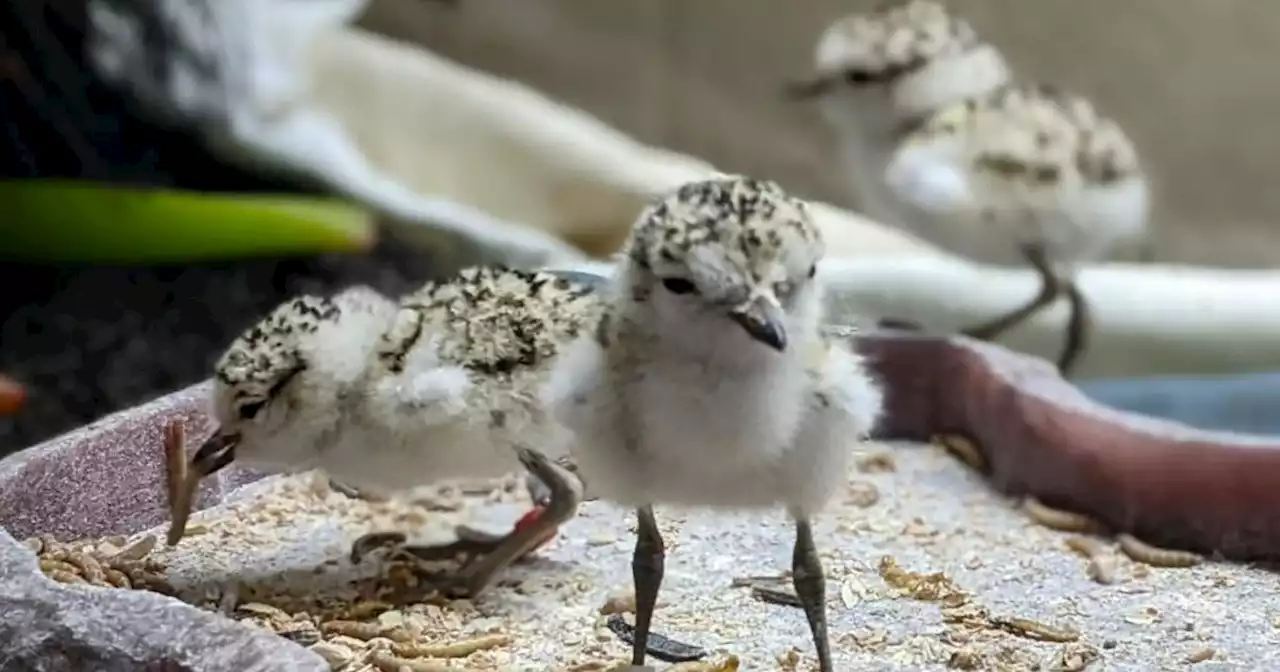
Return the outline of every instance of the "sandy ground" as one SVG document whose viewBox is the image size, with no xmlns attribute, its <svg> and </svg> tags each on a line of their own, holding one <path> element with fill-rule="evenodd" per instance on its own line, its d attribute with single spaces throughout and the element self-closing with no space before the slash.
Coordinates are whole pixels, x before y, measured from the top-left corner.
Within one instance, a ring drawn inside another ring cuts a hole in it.
<svg viewBox="0 0 1280 672">
<path fill-rule="evenodd" d="M 1108 586 L 1090 579 L 1089 561 L 1066 546 L 1069 535 L 1032 524 L 1013 502 L 991 494 L 975 474 L 936 447 L 914 445 L 876 445 L 865 451 L 842 499 L 834 503 L 818 525 L 828 575 L 829 615 L 838 669 L 851 671 L 944 669 L 1031 670 L 1280 669 L 1280 603 L 1271 572 L 1214 562 L 1188 569 L 1152 568 L 1130 561 L 1103 538 L 1101 563 L 1116 579 Z M 406 525 L 423 541 L 447 540 L 452 521 L 478 520 L 501 529 L 521 512 L 522 491 L 511 478 L 505 490 L 468 496 L 456 488 L 408 502 L 370 504 L 327 491 L 312 474 L 272 479 L 248 488 L 237 502 L 197 515 L 191 537 L 155 555 L 170 564 L 170 579 L 216 604 L 220 587 L 239 581 L 245 598 L 298 610 L 280 591 L 308 600 L 329 591 L 350 593 L 350 580 L 379 572 L 376 560 L 352 567 L 340 559 L 356 535 Z M 601 606 L 629 591 L 633 516 L 603 503 L 588 503 L 558 539 L 476 601 L 401 608 L 376 618 L 381 624 L 415 622 L 436 643 L 498 633 L 509 636 L 505 644 L 470 655 L 465 669 L 602 670 L 624 660 L 626 649 L 605 627 Z M 805 620 L 800 610 L 756 601 L 748 589 L 731 587 L 733 577 L 781 574 L 790 564 L 791 527 L 781 513 L 751 516 L 658 510 L 668 546 L 667 575 L 654 628 L 665 635 L 710 649 L 717 656 L 737 655 L 743 670 L 809 670 L 814 664 Z M 357 650 L 343 670 L 369 669 Z M 1036 629 L 1045 637 L 1069 641 L 1035 641 Z"/>
</svg>

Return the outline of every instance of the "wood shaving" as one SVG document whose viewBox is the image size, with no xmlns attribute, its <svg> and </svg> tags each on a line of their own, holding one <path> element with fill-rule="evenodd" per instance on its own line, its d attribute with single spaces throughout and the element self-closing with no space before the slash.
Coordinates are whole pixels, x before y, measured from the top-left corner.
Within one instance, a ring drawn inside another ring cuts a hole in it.
<svg viewBox="0 0 1280 672">
<path fill-rule="evenodd" d="M 599 609 L 601 615 L 610 615 L 620 613 L 634 613 L 636 608 L 636 603 L 634 591 L 626 591 L 628 592 L 618 594 L 610 595 Z"/>
<path fill-rule="evenodd" d="M 1042 667 L 1049 672 L 1081 672 L 1102 659 L 1102 655 L 1098 648 L 1085 642 L 1070 642 L 1054 651 Z"/>
<path fill-rule="evenodd" d="M 1087 559 L 1086 572 L 1090 579 L 1102 585 L 1109 585 L 1115 583 L 1117 579 L 1117 569 L 1114 561 L 1106 553 L 1102 544 L 1092 539 L 1084 537 L 1070 537 L 1063 542 L 1069 549 L 1079 554 Z"/>
<path fill-rule="evenodd" d="M 875 484 L 867 481 L 854 481 L 847 486 L 845 499 L 849 503 L 859 508 L 868 508 L 877 504 L 880 500 L 880 492 Z"/>
<path fill-rule="evenodd" d="M 718 660 L 677 663 L 668 668 L 666 672 L 738 672 L 740 664 L 738 657 L 733 654 Z"/>
<path fill-rule="evenodd" d="M 954 586 L 950 579 L 940 572 L 925 574 L 908 571 L 901 568 L 892 556 L 884 556 L 879 561 L 878 570 L 881 577 L 887 584 L 901 591 L 911 598 L 916 600 L 941 602 L 950 606 L 958 606 L 968 600 L 968 594 Z"/>
</svg>

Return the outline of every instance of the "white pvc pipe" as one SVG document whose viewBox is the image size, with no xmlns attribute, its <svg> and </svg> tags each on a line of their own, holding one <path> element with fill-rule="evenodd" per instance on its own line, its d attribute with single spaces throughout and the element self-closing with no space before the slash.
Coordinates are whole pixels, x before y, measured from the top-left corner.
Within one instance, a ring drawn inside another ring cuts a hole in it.
<svg viewBox="0 0 1280 672">
<path fill-rule="evenodd" d="M 1109 264 L 1084 268 L 1077 281 L 1092 308 L 1093 326 L 1087 350 L 1078 362 L 1076 378 L 1171 374 L 1249 373 L 1280 368 L 1280 272 L 1163 265 Z M 1029 300 L 1040 288 L 1034 271 L 982 267 L 953 260 L 915 258 L 886 260 L 830 260 L 821 267 L 831 289 L 831 319 L 847 320 L 857 315 L 888 316 L 912 320 L 941 332 L 951 332 L 982 322 Z M 1018 350 L 1054 359 L 1061 348 L 1068 309 L 1064 298 L 998 340 Z"/>
<path fill-rule="evenodd" d="M 1238 374 L 1280 370 L 1280 310 L 1268 310 L 1268 304 L 1280 301 L 1280 272 L 1153 265 L 1111 264 L 1083 268 L 1077 281 L 1091 304 L 1094 318 L 1089 343 L 1077 366 L 1076 379 L 1211 374 Z M 829 287 L 828 320 L 833 323 L 870 324 L 882 316 L 911 320 L 938 334 L 952 333 L 1007 311 L 1034 295 L 1040 286 L 1034 272 L 983 267 L 951 259 L 923 257 L 824 261 L 819 270 Z M 1055 360 L 1061 347 L 1068 309 L 1063 299 L 1002 337 L 998 342 L 1016 350 Z M 608 277 L 615 266 L 607 262 L 581 262 L 571 268 Z"/>
</svg>

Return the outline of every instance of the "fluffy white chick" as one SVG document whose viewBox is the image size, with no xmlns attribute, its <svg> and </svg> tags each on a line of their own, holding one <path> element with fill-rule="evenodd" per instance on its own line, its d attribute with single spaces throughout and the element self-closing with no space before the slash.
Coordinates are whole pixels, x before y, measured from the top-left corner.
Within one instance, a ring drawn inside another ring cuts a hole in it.
<svg viewBox="0 0 1280 672">
<path fill-rule="evenodd" d="M 901 140 L 885 171 L 887 183 L 907 208 L 909 228 L 930 242 L 984 264 L 1033 267 L 1042 280 L 1039 292 L 1024 305 L 964 332 L 972 336 L 991 340 L 1066 295 L 1069 309 L 1064 346 L 1058 359 L 1059 370 L 1067 376 L 1084 350 L 1090 323 L 1088 306 L 1075 281 L 1078 266 L 1106 258 L 1121 244 L 1144 237 L 1149 216 L 1149 185 L 1134 144 L 1115 121 L 1099 115 L 1087 99 L 1046 86 L 1014 86 L 940 110 Z"/>
<path fill-rule="evenodd" d="M 840 159 L 857 207 L 871 218 L 892 225 L 904 219 L 898 200 L 883 181 L 884 169 L 903 132 L 945 106 L 996 90 L 1012 81 L 1012 73 L 1003 55 L 992 45 L 981 40 L 970 24 L 933 0 L 912 0 L 884 3 L 869 12 L 844 16 L 831 24 L 822 34 L 814 51 L 814 75 L 789 87 L 793 99 L 816 99 L 821 116 L 835 134 Z"/>
<path fill-rule="evenodd" d="M 852 191 L 864 211 L 885 224 L 897 226 L 937 246 L 980 263 L 1033 268 L 1042 279 L 1040 292 L 1025 304 L 963 333 L 992 340 L 1065 295 L 1071 304 L 1065 340 L 1057 365 L 1068 375 L 1083 349 L 1089 321 L 1087 306 L 1074 285 L 1075 266 L 1107 257 L 1120 245 L 1145 237 L 1149 207 L 1148 182 L 1131 141 L 1114 121 L 1099 116 L 1087 99 L 1042 86 L 1018 84 L 1000 51 L 977 36 L 970 24 L 933 0 L 895 0 L 867 13 L 841 18 L 825 31 L 815 52 L 816 77 L 795 88 L 800 97 L 819 96 L 822 115 L 836 133 Z"/>
<path fill-rule="evenodd" d="M 664 563 L 664 548 L 651 505 L 670 504 L 742 509 L 784 506 L 795 521 L 794 586 L 809 621 L 822 671 L 833 671 L 827 636 L 823 571 L 815 549 L 810 520 L 845 481 L 852 445 L 868 436 L 881 411 L 882 395 L 854 351 L 821 335 L 823 289 L 815 271 L 825 246 L 805 204 L 771 182 L 734 176 L 723 176 L 687 184 L 648 207 L 637 220 L 621 264 L 606 291 L 607 304 L 594 328 L 567 349 L 556 364 L 546 390 L 557 419 L 576 435 L 570 446 L 580 476 L 594 495 L 637 509 L 638 535 L 632 563 L 637 605 L 632 664 L 642 666 Z"/>
<path fill-rule="evenodd" d="M 456 595 L 474 596 L 487 586 L 494 574 L 540 544 L 576 512 L 582 493 L 577 479 L 545 456 L 540 448 L 555 448 L 556 434 L 537 392 L 560 345 L 572 340 L 589 321 L 598 302 L 587 287 L 550 274 L 474 267 L 446 280 L 431 283 L 396 303 L 367 288 L 350 289 L 332 298 L 304 296 L 286 302 L 234 341 L 215 366 L 213 411 L 220 428 L 192 457 L 192 472 L 207 476 L 233 460 L 276 472 L 320 469 L 363 492 L 388 492 L 456 477 L 496 477 L 524 466 L 550 489 L 550 501 L 535 522 L 487 544 L 469 539 L 459 547 L 478 554 L 453 575 L 437 577 L 442 588 Z M 394 535 L 402 551 L 425 558 L 438 558 L 445 549 L 404 546 L 403 535 Z"/>
</svg>

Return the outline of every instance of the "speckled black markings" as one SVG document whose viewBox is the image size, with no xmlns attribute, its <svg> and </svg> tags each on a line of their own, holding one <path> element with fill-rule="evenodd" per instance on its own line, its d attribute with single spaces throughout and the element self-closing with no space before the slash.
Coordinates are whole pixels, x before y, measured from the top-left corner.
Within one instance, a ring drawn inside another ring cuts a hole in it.
<svg viewBox="0 0 1280 672">
<path fill-rule="evenodd" d="M 922 125 L 910 132 L 926 137 L 944 137 L 972 131 L 978 117 L 993 113 L 1009 113 L 1011 122 L 1044 126 L 1032 136 L 1034 151 L 1030 153 L 1003 151 L 978 152 L 971 164 L 975 170 L 1014 180 L 1021 180 L 1037 186 L 1052 186 L 1061 182 L 1066 174 L 1074 170 L 1086 184 L 1108 186 L 1141 172 L 1132 143 L 1113 121 L 1101 118 L 1088 101 L 1047 84 L 1005 85 L 984 96 L 965 101 L 961 116 L 947 110 L 929 117 Z M 1064 151 L 1070 158 L 1063 162 Z"/>
<path fill-rule="evenodd" d="M 562 345 L 578 335 L 590 318 L 588 307 L 598 301 L 591 286 L 544 272 L 534 272 L 496 267 L 476 267 L 463 270 L 453 279 L 429 284 L 403 300 L 403 305 L 421 311 L 424 317 L 424 327 L 439 333 L 440 356 L 476 373 L 501 377 L 540 367 L 556 354 Z"/>
<path fill-rule="evenodd" d="M 379 359 L 391 373 L 403 373 L 406 355 L 417 343 L 423 334 L 425 317 L 421 311 L 413 308 L 404 308 L 398 312 L 391 328 L 381 337 L 377 355 Z"/>
<path fill-rule="evenodd" d="M 703 244 L 728 243 L 732 238 L 746 258 L 758 257 L 760 248 L 777 248 L 783 246 L 783 231 L 789 228 L 804 240 L 813 241 L 819 234 L 807 217 L 805 203 L 791 197 L 775 182 L 745 177 L 725 177 L 684 184 L 673 194 L 651 206 L 639 221 L 628 251 L 630 257 L 640 268 L 649 269 L 659 260 L 668 264 L 677 264 L 683 261 L 689 250 Z M 794 217 L 782 212 L 784 206 L 795 211 Z"/>
<path fill-rule="evenodd" d="M 938 3 L 913 1 L 889 3 L 874 8 L 869 14 L 847 18 L 844 24 L 848 40 L 871 43 L 870 51 L 857 63 L 852 63 L 825 79 L 825 83 L 813 82 L 808 85 L 810 92 L 819 93 L 834 86 L 836 77 L 844 85 L 854 88 L 887 87 L 906 77 L 920 72 L 941 55 L 956 56 L 967 54 L 982 45 L 971 25 L 951 15 Z M 808 91 L 796 90 L 800 96 Z M 902 39 L 904 33 L 913 39 Z M 927 8 L 934 10 L 926 15 Z"/>
<path fill-rule="evenodd" d="M 821 391 L 815 391 L 814 394 L 816 400 L 822 408 L 831 408 L 832 402 L 829 394 Z"/>
<path fill-rule="evenodd" d="M 278 394 L 288 382 L 306 369 L 306 363 L 301 357 L 297 347 L 297 337 L 301 334 L 315 334 L 322 323 L 336 321 L 341 315 L 341 309 L 329 298 L 310 296 L 300 296 L 285 302 L 237 338 L 215 365 L 214 376 L 223 384 L 234 389 L 233 398 L 242 405 L 242 412 L 252 415 L 255 410 L 252 402 L 269 400 Z"/>
<path fill-rule="evenodd" d="M 604 349 L 608 349 L 613 341 L 612 334 L 613 315 L 609 309 L 605 309 L 600 315 L 596 323 L 594 331 L 594 337 L 598 345 Z"/>
</svg>

